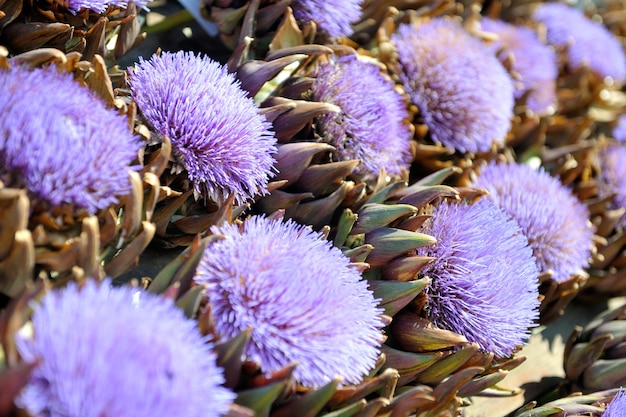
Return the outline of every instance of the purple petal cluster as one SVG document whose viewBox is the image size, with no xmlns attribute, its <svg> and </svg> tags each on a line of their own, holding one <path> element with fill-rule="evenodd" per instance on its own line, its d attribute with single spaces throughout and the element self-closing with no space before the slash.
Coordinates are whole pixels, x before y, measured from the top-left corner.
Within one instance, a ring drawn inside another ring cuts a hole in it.
<svg viewBox="0 0 626 417">
<path fill-rule="evenodd" d="M 508 73 L 493 53 L 480 41 L 472 36 L 456 21 L 444 18 L 436 18 L 418 25 L 401 24 L 396 33 L 391 36 L 399 54 L 400 78 L 413 103 L 418 107 L 433 140 L 458 151 L 475 153 L 489 151 L 493 144 L 502 145 L 510 128 L 514 103 L 514 86 Z"/>
<path fill-rule="evenodd" d="M 623 84 L 626 80 L 626 56 L 620 43 L 615 36 L 602 25 L 597 23 L 586 17 L 582 11 L 561 3 L 550 3 L 539 6 L 533 14 L 533 19 L 544 24 L 547 30 L 547 39 L 550 44 L 566 50 L 569 70 L 576 70 L 585 66 L 602 78 L 610 77 L 618 84 Z"/>
<path fill-rule="evenodd" d="M 247 356 L 258 363 L 264 372 L 275 371 L 295 361 L 299 363 L 294 372 L 294 377 L 306 386 L 320 386 L 340 375 L 345 383 L 359 383 L 375 365 L 382 340 L 381 312 L 366 282 L 339 249 L 333 246 L 321 234 L 294 222 L 256 216 L 248 219 L 241 226 L 227 225 L 211 228 L 214 233 L 223 235 L 223 239 L 211 244 L 206 250 L 196 272 L 195 281 L 205 286 L 216 330 L 221 337 L 229 338 L 249 328 L 253 329 L 251 341 L 247 348 Z"/>
<path fill-rule="evenodd" d="M 473 185 L 487 189 L 490 193 L 488 198 L 493 201 L 518 223 L 531 246 L 539 268 L 543 272 L 552 271 L 552 278 L 557 282 L 563 282 L 587 266 L 591 255 L 594 231 L 590 221 L 587 207 L 579 201 L 575 195 L 557 179 L 541 169 L 536 170 L 526 165 L 514 163 L 501 164 L 492 162 L 481 170 Z"/>
<path fill-rule="evenodd" d="M 322 135 L 326 141 L 335 146 L 339 160 L 359 159 L 363 164 L 354 172 L 376 177 L 382 167 L 389 173 L 397 176 L 408 169 L 412 160 L 411 147 L 411 134 L 407 122 L 409 116 L 406 104 L 401 95 L 394 90 L 394 83 L 383 75 L 377 65 L 360 60 L 354 55 L 345 55 L 321 66 L 318 71 L 312 89 L 314 97 L 317 101 L 331 103 L 341 108 L 339 113 L 328 113 L 318 118 L 317 123 Z"/>
<path fill-rule="evenodd" d="M 604 417 L 626 417 L 626 391 L 620 389 L 610 402 L 602 415 Z"/>
<path fill-rule="evenodd" d="M 87 9 L 97 13 L 102 13 L 111 5 L 126 9 L 131 1 L 135 4 L 138 9 L 146 7 L 148 0 L 72 0 L 57 0 L 57 2 L 68 9 L 71 13 L 75 15 L 80 11 Z"/>
<path fill-rule="evenodd" d="M 44 201 L 54 206 L 68 203 L 87 210 L 91 214 L 118 202 L 117 197 L 131 192 L 129 170 L 138 168 L 130 166 L 137 157 L 141 142 L 132 134 L 126 118 L 108 107 L 93 93 L 73 80 L 71 75 L 62 73 L 53 67 L 34 69 L 19 66 L 0 71 L 0 85 L 4 86 L 0 106 L 0 178 L 12 186 L 25 187 L 36 200 Z"/>
<path fill-rule="evenodd" d="M 613 127 L 612 135 L 614 139 L 622 143 L 626 143 L 626 114 L 622 115 L 621 115 L 617 118 L 617 122 L 614 128 Z"/>
<path fill-rule="evenodd" d="M 545 114 L 556 104 L 556 82 L 558 71 L 556 55 L 550 47 L 542 43 L 535 32 L 531 28 L 517 26 L 498 20 L 482 18 L 482 30 L 496 34 L 499 38 L 489 45 L 494 52 L 500 51 L 500 59 L 506 58 L 508 54 L 512 54 L 514 58 L 512 68 L 521 78 L 521 85 L 518 85 L 515 91 L 515 98 L 518 99 L 527 94 L 526 104 L 530 110 L 539 115 Z"/>
<path fill-rule="evenodd" d="M 600 163 L 601 169 L 599 178 L 600 180 L 600 195 L 603 197 L 613 195 L 611 208 L 617 209 L 622 208 L 626 208 L 626 148 L 621 144 L 609 145 L 600 152 Z M 620 223 L 621 228 L 626 226 L 626 217 L 622 216 Z"/>
<path fill-rule="evenodd" d="M 436 245 L 417 249 L 417 255 L 436 257 L 435 261 L 422 271 L 423 275 L 431 278 L 432 282 L 427 289 L 429 318 L 437 327 L 453 331 L 466 337 L 469 341 L 478 343 L 481 348 L 494 354 L 498 357 L 507 357 L 526 341 L 538 315 L 538 270 L 527 240 L 521 233 L 518 225 L 490 201 L 482 199 L 474 204 L 442 202 L 434 208 L 431 220 L 425 224 L 423 232 L 431 235 L 437 239 Z"/>
<path fill-rule="evenodd" d="M 362 0 L 344 0 L 340 1 L 326 0 L 293 0 L 291 4 L 295 18 L 302 21 L 312 21 L 317 25 L 318 29 L 325 33 L 331 37 L 337 37 L 350 36 L 353 32 L 352 23 L 358 21 L 362 14 L 361 5 Z"/>
<path fill-rule="evenodd" d="M 225 413 L 235 394 L 221 386 L 224 380 L 222 371 L 216 364 L 212 346 L 199 334 L 195 322 L 184 317 L 183 313 L 169 300 L 128 287 L 111 288 L 109 280 L 98 284 L 90 280 L 80 289 L 73 283 L 64 289 L 50 292 L 36 308 L 32 320 L 35 333 L 31 336 L 20 333 L 17 341 L 19 352 L 25 362 L 40 361 L 32 373 L 28 383 L 15 402 L 34 416 L 63 417 L 141 416 L 160 417 L 180 416 L 197 417 L 216 417 Z"/>
<path fill-rule="evenodd" d="M 139 62 L 129 73 L 129 82 L 132 94 L 142 114 L 157 131 L 171 140 L 174 154 L 184 165 L 196 191 L 214 200 L 222 200 L 234 194 L 236 203 L 244 203 L 256 195 L 267 193 L 267 184 L 272 172 L 274 160 L 272 156 L 276 151 L 276 140 L 270 129 L 271 125 L 260 112 L 255 103 L 240 86 L 234 75 L 228 73 L 225 67 L 207 57 L 184 52 L 155 54 L 148 62 L 140 57 Z"/>
</svg>

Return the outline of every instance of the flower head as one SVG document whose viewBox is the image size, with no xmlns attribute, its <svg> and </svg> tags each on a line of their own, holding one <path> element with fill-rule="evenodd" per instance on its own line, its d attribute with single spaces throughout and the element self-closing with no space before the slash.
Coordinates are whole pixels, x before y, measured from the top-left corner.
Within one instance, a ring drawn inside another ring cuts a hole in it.
<svg viewBox="0 0 626 417">
<path fill-rule="evenodd" d="M 211 344 L 206 342 L 197 329 L 194 321 L 186 319 L 181 311 L 169 300 L 127 287 L 111 288 L 107 279 L 99 285 L 90 280 L 80 289 L 73 283 L 66 288 L 49 293 L 36 308 L 33 316 L 34 336 L 18 335 L 18 349 L 25 362 L 41 361 L 30 375 L 30 381 L 17 399 L 18 405 L 27 409 L 30 415 L 55 417 L 148 416 L 219 416 L 225 412 L 234 395 L 221 385 L 223 381 L 222 370 L 217 367 Z"/>
<path fill-rule="evenodd" d="M 363 165 L 357 168 L 357 173 L 366 173 L 376 177 L 383 166 L 391 174 L 398 175 L 404 170 L 409 168 L 412 159 L 411 150 L 411 133 L 405 121 L 408 117 L 408 111 L 401 95 L 395 91 L 393 82 L 382 75 L 379 67 L 374 64 L 362 61 L 353 55 L 346 55 L 339 58 L 333 63 L 326 63 L 320 67 L 312 88 L 316 100 L 337 105 L 340 109 L 340 113 L 327 113 L 317 120 L 320 129 L 325 140 L 336 147 L 339 160 L 360 159 Z"/>
<path fill-rule="evenodd" d="M 600 157 L 601 169 L 599 177 L 600 181 L 600 195 L 603 197 L 613 195 L 611 207 L 617 209 L 622 208 L 626 208 L 626 148 L 621 144 L 607 146 L 599 154 Z M 619 224 L 623 227 L 626 227 L 626 217 L 622 216 Z"/>
<path fill-rule="evenodd" d="M 495 33 L 499 38 L 490 45 L 494 52 L 500 51 L 500 59 L 505 58 L 509 53 L 515 57 L 511 68 L 521 77 L 521 84 L 515 89 L 515 98 L 520 99 L 523 95 L 528 94 L 526 104 L 531 111 L 538 114 L 545 114 L 556 102 L 556 80 L 558 75 L 557 60 L 554 51 L 548 46 L 541 43 L 536 33 L 531 28 L 517 26 L 498 20 L 482 18 L 482 30 Z"/>
<path fill-rule="evenodd" d="M 626 143 L 626 114 L 622 115 L 620 115 L 617 119 L 617 123 L 614 128 L 612 132 L 613 138 L 618 141 L 624 143 Z"/>
<path fill-rule="evenodd" d="M 138 64 L 130 71 L 129 78 L 132 94 L 142 114 L 158 132 L 171 140 L 174 154 L 182 161 L 197 192 L 204 192 L 206 196 L 219 200 L 234 194 L 237 203 L 243 203 L 255 195 L 267 193 L 267 182 L 272 173 L 276 139 L 269 130 L 271 126 L 262 115 L 254 102 L 241 87 L 233 75 L 228 73 L 225 67 L 207 57 L 196 56 L 192 53 L 178 52 L 155 55 L 148 61 L 140 59 Z"/>
<path fill-rule="evenodd" d="M 518 223 L 531 246 L 539 268 L 543 272 L 552 271 L 552 278 L 557 282 L 563 282 L 587 266 L 593 245 L 593 228 L 589 220 L 589 213 L 585 205 L 578 200 L 575 195 L 558 180 L 542 170 L 535 170 L 529 166 L 515 163 L 500 164 L 493 162 L 483 168 L 474 182 L 474 186 L 483 187 L 489 191 L 489 199 L 493 201 Z"/>
<path fill-rule="evenodd" d="M 70 203 L 93 214 L 99 210 L 117 202 L 117 196 L 130 193 L 131 186 L 129 174 L 130 164 L 136 159 L 141 143 L 131 132 L 126 118 L 108 107 L 96 96 L 73 80 L 72 75 L 60 73 L 56 68 L 30 69 L 20 66 L 0 71 L 0 83 L 3 87 L 3 96 L 0 102 L 0 177 L 13 186 L 24 187 L 37 199 L 56 205 Z"/>
<path fill-rule="evenodd" d="M 626 391 L 620 389 L 618 393 L 612 399 L 602 415 L 604 417 L 626 417 Z"/>
<path fill-rule="evenodd" d="M 594 22 L 585 16 L 579 9 L 560 3 L 550 3 L 539 6 L 533 14 L 533 19 L 544 24 L 547 30 L 547 39 L 550 44 L 566 50 L 569 70 L 576 70 L 582 67 L 586 66 L 593 72 L 603 78 L 610 77 L 618 84 L 626 82 L 626 57 L 620 43 L 615 36 L 602 25 Z"/>
<path fill-rule="evenodd" d="M 339 1 L 327 0 L 295 0 L 291 3 L 294 15 L 298 20 L 315 22 L 319 29 L 331 37 L 351 36 L 353 32 L 351 24 L 357 21 L 361 15 L 361 0 L 343 0 Z"/>
<path fill-rule="evenodd" d="M 126 9 L 131 1 L 128 0 L 56 0 L 59 4 L 65 7 L 75 16 L 80 11 L 87 9 L 97 13 L 102 13 L 111 5 Z M 139 8 L 145 8 L 149 0 L 130 0 Z"/>
<path fill-rule="evenodd" d="M 376 300 L 358 271 L 350 265 L 349 260 L 320 234 L 290 220 L 284 221 L 257 216 L 248 219 L 241 227 L 234 225 L 215 226 L 211 231 L 224 235 L 223 239 L 211 244 L 206 250 L 196 272 L 195 281 L 205 285 L 217 333 L 223 337 L 231 337 L 248 328 L 252 328 L 252 337 L 247 349 L 247 357 L 259 363 L 264 372 L 276 371 L 294 361 L 299 363 L 293 376 L 306 386 L 321 386 L 338 375 L 347 383 L 358 383 L 372 369 L 379 354 L 383 326 Z"/>
<path fill-rule="evenodd" d="M 493 144 L 502 144 L 511 125 L 514 101 L 514 86 L 507 72 L 495 56 L 483 43 L 466 32 L 462 26 L 451 19 L 435 18 L 418 26 L 403 24 L 392 37 L 397 49 L 401 73 L 400 77 L 412 101 L 418 107 L 434 141 L 462 152 L 485 152 L 490 150 Z"/>
<path fill-rule="evenodd" d="M 499 357 L 509 356 L 525 341 L 538 316 L 538 271 L 526 238 L 520 233 L 519 226 L 491 202 L 483 198 L 474 204 L 442 202 L 434 208 L 431 220 L 424 226 L 424 231 L 437 239 L 436 245 L 417 249 L 418 255 L 436 257 L 435 261 L 421 272 L 433 280 L 427 289 L 429 318 L 438 327 L 457 332 Z"/>
</svg>

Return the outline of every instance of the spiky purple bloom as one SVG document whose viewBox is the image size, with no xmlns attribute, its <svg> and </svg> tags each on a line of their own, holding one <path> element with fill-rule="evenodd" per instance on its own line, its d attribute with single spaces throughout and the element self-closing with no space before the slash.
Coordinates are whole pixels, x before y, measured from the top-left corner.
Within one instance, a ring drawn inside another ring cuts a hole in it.
<svg viewBox="0 0 626 417">
<path fill-rule="evenodd" d="M 530 110 L 537 114 L 545 114 L 556 102 L 556 81 L 558 74 L 557 60 L 554 51 L 540 41 L 536 33 L 531 28 L 517 26 L 498 20 L 482 18 L 482 30 L 496 34 L 499 38 L 489 45 L 494 52 L 500 51 L 499 58 L 504 59 L 511 53 L 514 57 L 512 68 L 521 78 L 521 82 L 515 89 L 515 98 L 518 99 L 527 94 L 526 104 Z"/>
<path fill-rule="evenodd" d="M 291 4 L 295 18 L 304 21 L 313 21 L 321 31 L 332 37 L 350 36 L 353 32 L 352 23 L 358 21 L 362 14 L 361 5 L 362 0 L 343 0 L 339 1 L 329 0 L 293 0 Z"/>
<path fill-rule="evenodd" d="M 240 86 L 239 82 L 225 67 L 207 57 L 185 52 L 154 54 L 148 62 L 140 57 L 139 62 L 129 73 L 129 82 L 132 94 L 142 114 L 157 131 L 171 140 L 174 155 L 182 161 L 196 191 L 216 200 L 222 200 L 234 194 L 236 203 L 244 203 L 256 195 L 267 193 L 267 183 L 272 174 L 276 140 L 270 129 L 271 125 L 260 112 L 255 103 Z"/>
<path fill-rule="evenodd" d="M 411 148 L 411 133 L 408 127 L 408 111 L 401 95 L 395 91 L 393 82 L 382 75 L 379 67 L 374 64 L 360 60 L 354 55 L 345 55 L 320 67 L 312 88 L 314 98 L 319 101 L 334 104 L 340 108 L 340 113 L 327 113 L 316 120 L 325 140 L 336 147 L 339 160 L 359 159 L 363 163 L 355 172 L 376 177 L 382 167 L 389 173 L 397 176 L 404 170 L 408 170 L 412 159 Z"/>
<path fill-rule="evenodd" d="M 195 281 L 206 286 L 209 303 L 218 335 L 229 338 L 248 328 L 252 328 L 252 337 L 246 352 L 249 358 L 259 363 L 264 372 L 276 371 L 296 360 L 299 364 L 295 370 L 294 377 L 306 386 L 320 386 L 340 375 L 345 383 L 358 383 L 375 365 L 382 339 L 380 310 L 367 284 L 345 256 L 319 233 L 292 221 L 255 216 L 248 219 L 241 226 L 227 225 L 212 228 L 213 232 L 225 237 L 208 246 L 196 272 Z"/>
<path fill-rule="evenodd" d="M 518 223 L 531 246 L 539 268 L 541 272 L 553 271 L 552 278 L 557 282 L 563 282 L 587 266 L 591 255 L 594 231 L 590 221 L 587 207 L 579 201 L 575 195 L 557 179 L 541 169 L 536 170 L 529 166 L 515 163 L 500 164 L 492 162 L 482 169 L 472 185 L 487 189 L 490 193 L 488 198 L 493 201 Z"/>
<path fill-rule="evenodd" d="M 472 36 L 458 22 L 445 18 L 436 18 L 418 25 L 401 24 L 392 39 L 397 48 L 401 73 L 400 78 L 413 102 L 418 107 L 434 141 L 459 151 L 476 153 L 489 151 L 493 144 L 502 145 L 510 128 L 514 103 L 514 86 L 506 70 L 486 45 Z"/>
<path fill-rule="evenodd" d="M 613 129 L 612 134 L 613 138 L 618 141 L 624 143 L 626 143 L 626 114 L 622 115 L 620 115 L 617 119 L 617 123 Z"/>
<path fill-rule="evenodd" d="M 80 289 L 72 282 L 67 288 L 49 293 L 35 309 L 33 317 L 34 336 L 18 335 L 18 351 L 26 362 L 41 361 L 30 375 L 30 381 L 15 402 L 34 416 L 61 417 L 143 416 L 157 417 L 161 416 L 216 417 L 226 412 L 234 397 L 233 393 L 221 386 L 224 380 L 222 371 L 216 364 L 212 345 L 201 336 L 194 321 L 186 318 L 170 300 L 126 287 L 111 288 L 109 279 L 100 284 L 90 280 Z"/>
<path fill-rule="evenodd" d="M 610 402 L 602 415 L 604 417 L 626 417 L 626 391 L 620 389 Z"/>
<path fill-rule="evenodd" d="M 622 84 L 626 79 L 626 57 L 620 43 L 615 36 L 602 25 L 597 23 L 586 17 L 581 10 L 559 3 L 550 3 L 539 6 L 533 14 L 533 19 L 544 24 L 547 30 L 547 39 L 550 44 L 566 50 L 569 70 L 576 70 L 587 65 L 590 70 L 603 78 L 610 77 L 618 84 Z"/>
<path fill-rule="evenodd" d="M 425 224 L 423 232 L 431 235 L 437 239 L 436 245 L 417 249 L 418 255 L 436 257 L 435 261 L 423 270 L 422 274 L 431 278 L 432 282 L 427 289 L 429 318 L 437 327 L 457 332 L 487 351 L 492 352 L 499 357 L 507 357 L 526 341 L 538 315 L 538 270 L 527 240 L 521 233 L 518 225 L 490 201 L 482 199 L 474 204 L 442 202 L 434 208 L 431 220 Z"/>
<path fill-rule="evenodd" d="M 57 0 L 57 3 L 65 7 L 75 16 L 80 11 L 87 9 L 97 13 L 102 13 L 111 5 L 126 9 L 131 1 L 135 4 L 138 9 L 145 8 L 149 0 L 75 0 Z"/>
<path fill-rule="evenodd" d="M 602 198 L 613 194 L 611 208 L 615 209 L 626 208 L 626 149 L 623 144 L 617 144 L 615 145 L 610 145 L 603 149 L 599 154 L 601 171 L 599 176 L 600 184 L 599 192 Z M 622 216 L 619 224 L 622 228 L 626 226 L 626 217 Z"/>
<path fill-rule="evenodd" d="M 27 188 L 33 197 L 55 206 L 68 203 L 87 210 L 91 214 L 118 202 L 118 196 L 130 193 L 131 187 L 129 174 L 130 164 L 136 159 L 141 143 L 131 132 L 126 118 L 108 107 L 94 94 L 74 81 L 71 75 L 59 72 L 56 68 L 32 69 L 17 66 L 6 70 L 0 70 L 0 83 L 3 87 L 0 102 L 0 178 L 10 185 Z"/>
</svg>

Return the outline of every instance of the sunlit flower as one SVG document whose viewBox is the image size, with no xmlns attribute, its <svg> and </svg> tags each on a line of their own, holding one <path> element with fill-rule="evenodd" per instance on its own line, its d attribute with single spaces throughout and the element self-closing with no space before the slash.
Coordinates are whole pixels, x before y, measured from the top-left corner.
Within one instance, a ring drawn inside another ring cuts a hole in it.
<svg viewBox="0 0 626 417">
<path fill-rule="evenodd" d="M 612 399 L 602 415 L 604 417 L 626 417 L 626 391 L 620 389 L 620 390 Z"/>
<path fill-rule="evenodd" d="M 297 19 L 304 21 L 313 21 L 321 31 L 332 37 L 350 36 L 353 32 L 352 23 L 356 22 L 361 16 L 361 0 L 344 0 L 340 1 L 326 0 L 294 0 L 291 4 L 294 15 Z"/>
<path fill-rule="evenodd" d="M 558 73 L 556 55 L 550 47 L 541 43 L 536 33 L 529 28 L 514 25 L 497 20 L 482 18 L 482 27 L 484 31 L 495 33 L 499 38 L 490 44 L 494 52 L 500 51 L 499 58 L 504 59 L 509 54 L 513 55 L 512 69 L 522 78 L 515 91 L 515 98 L 518 99 L 527 94 L 526 104 L 530 110 L 538 114 L 545 114 L 556 102 L 556 80 Z"/>
<path fill-rule="evenodd" d="M 400 25 L 392 40 L 396 45 L 401 73 L 400 78 L 413 102 L 418 107 L 433 140 L 461 152 L 488 152 L 494 144 L 499 145 L 503 144 L 513 118 L 514 88 L 510 76 L 492 52 L 480 41 L 472 36 L 458 23 L 450 19 L 436 18 L 416 26 L 407 24 Z"/>
<path fill-rule="evenodd" d="M 85 209 L 92 214 L 119 201 L 117 196 L 131 193 L 129 170 L 138 168 L 130 166 L 136 158 L 141 142 L 132 134 L 126 118 L 108 107 L 94 94 L 74 81 L 71 75 L 62 73 L 53 67 L 42 69 L 28 69 L 20 66 L 0 71 L 0 85 L 4 86 L 0 104 L 0 179 L 11 186 L 26 187 L 34 198 L 55 206 L 68 203 Z"/>
<path fill-rule="evenodd" d="M 576 8 L 560 3 L 547 3 L 537 8 L 533 14 L 535 20 L 544 24 L 547 30 L 547 39 L 550 44 L 566 50 L 569 70 L 576 70 L 585 66 L 602 78 L 611 77 L 616 83 L 621 84 L 626 80 L 626 57 L 620 43 L 616 37 L 602 25 L 593 21 L 585 16 L 583 12 Z"/>
<path fill-rule="evenodd" d="M 481 348 L 500 357 L 507 357 L 526 341 L 538 315 L 538 270 L 527 240 L 521 233 L 519 226 L 489 200 L 482 199 L 474 204 L 442 202 L 434 208 L 431 220 L 425 224 L 423 232 L 437 238 L 437 244 L 417 249 L 417 255 L 436 257 L 435 261 L 422 270 L 422 274 L 431 278 L 432 282 L 426 290 L 428 297 L 427 311 L 430 319 L 438 327 L 456 332 L 466 337 L 469 341 L 478 343 Z"/>
<path fill-rule="evenodd" d="M 473 185 L 487 189 L 490 193 L 488 197 L 493 201 L 518 223 L 532 248 L 539 268 L 542 272 L 552 271 L 555 282 L 563 282 L 587 266 L 591 255 L 594 231 L 589 219 L 589 211 L 560 181 L 541 169 L 536 170 L 526 165 L 514 163 L 501 164 L 493 162 L 481 169 Z"/>
<path fill-rule="evenodd" d="M 128 0 L 56 0 L 59 4 L 67 8 L 71 13 L 75 15 L 80 11 L 87 9 L 97 13 L 102 13 L 111 5 L 126 9 L 131 1 Z M 139 8 L 145 8 L 149 0 L 130 0 Z"/>
<path fill-rule="evenodd" d="M 271 126 L 261 114 L 253 100 L 249 98 L 233 75 L 228 73 L 225 67 L 207 57 L 196 56 L 192 53 L 179 52 L 154 55 L 148 62 L 139 57 L 139 63 L 128 73 L 132 94 L 142 114 L 157 131 L 171 140 L 174 155 L 181 160 L 196 191 L 216 200 L 222 200 L 233 194 L 238 204 L 250 200 L 254 195 L 267 193 L 267 183 L 272 174 L 276 139 L 269 130 Z"/>
<path fill-rule="evenodd" d="M 73 283 L 66 288 L 48 293 L 36 308 L 33 317 L 34 336 L 22 334 L 17 338 L 19 353 L 26 362 L 41 361 L 30 375 L 30 381 L 15 402 L 34 416 L 63 417 L 141 416 L 150 417 L 190 416 L 216 417 L 226 412 L 234 397 L 233 393 L 221 386 L 223 379 L 222 370 L 216 366 L 212 345 L 201 336 L 194 321 L 185 318 L 182 312 L 169 300 L 127 287 L 110 288 L 110 281 L 106 280 L 99 285 L 90 280 L 80 289 Z"/>
<path fill-rule="evenodd" d="M 317 74 L 312 88 L 314 97 L 318 101 L 336 104 L 340 109 L 340 113 L 328 113 L 316 120 L 324 139 L 335 147 L 340 160 L 359 159 L 363 163 L 355 172 L 377 176 L 383 166 L 389 174 L 399 175 L 403 170 L 408 170 L 412 158 L 411 151 L 411 133 L 406 122 L 408 115 L 405 102 L 400 94 L 394 90 L 393 82 L 382 75 L 379 67 L 372 63 L 362 61 L 352 54 L 339 57 L 335 62 L 322 65 Z"/>
<path fill-rule="evenodd" d="M 214 227 L 212 231 L 225 237 L 207 247 L 196 273 L 195 282 L 205 285 L 217 333 L 223 337 L 231 337 L 248 328 L 252 328 L 252 338 L 247 350 L 248 357 L 259 363 L 264 372 L 275 371 L 295 361 L 299 363 L 293 376 L 306 386 L 320 386 L 340 375 L 345 383 L 358 383 L 372 369 L 379 354 L 379 347 L 382 340 L 380 310 L 367 284 L 345 256 L 319 233 L 291 221 L 274 220 L 258 216 L 249 218 L 241 226 L 229 225 Z"/>
</svg>

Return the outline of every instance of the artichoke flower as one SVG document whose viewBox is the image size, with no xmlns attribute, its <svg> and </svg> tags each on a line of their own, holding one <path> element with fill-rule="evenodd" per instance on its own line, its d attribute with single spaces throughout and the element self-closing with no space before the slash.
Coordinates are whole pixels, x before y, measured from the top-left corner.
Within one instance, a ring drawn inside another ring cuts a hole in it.
<svg viewBox="0 0 626 417">
<path fill-rule="evenodd" d="M 562 392 L 573 392 L 580 391 L 584 393 L 606 390 L 626 385 L 626 375 L 624 366 L 626 359 L 624 348 L 626 341 L 623 322 L 626 317 L 626 306 L 621 306 L 601 313 L 597 316 L 583 328 L 577 326 L 570 335 L 566 343 L 564 355 L 564 367 L 566 378 L 561 387 Z"/>
<path fill-rule="evenodd" d="M 530 417 L 534 416 L 557 417 L 617 417 L 623 415 L 624 400 L 622 391 L 618 388 L 607 390 L 584 395 L 577 393 L 549 402 L 539 406 L 534 402 L 527 404 L 512 414 L 512 417 Z"/>
<path fill-rule="evenodd" d="M 159 186 L 158 178 L 151 172 L 139 171 L 138 154 L 144 143 L 133 134 L 126 117 L 121 113 L 128 110 L 125 104 L 114 97 L 111 83 L 101 58 L 96 57 L 92 63 L 80 60 L 80 54 L 65 55 L 57 50 L 41 49 L 16 56 L 3 62 L 5 69 L 0 71 L 7 96 L 2 102 L 4 115 L 0 140 L 1 178 L 3 236 L 0 254 L 2 292 L 9 297 L 17 296 L 27 284 L 38 276 L 61 282 L 86 276 L 116 277 L 137 264 L 139 255 L 154 236 L 154 226 L 150 221 Z"/>
</svg>

